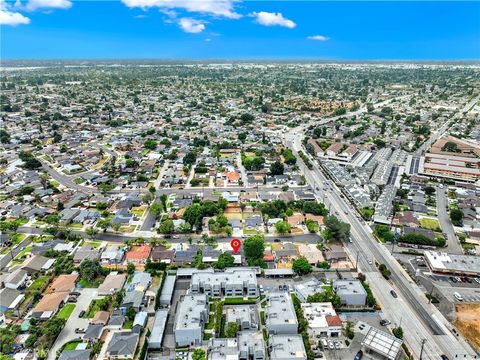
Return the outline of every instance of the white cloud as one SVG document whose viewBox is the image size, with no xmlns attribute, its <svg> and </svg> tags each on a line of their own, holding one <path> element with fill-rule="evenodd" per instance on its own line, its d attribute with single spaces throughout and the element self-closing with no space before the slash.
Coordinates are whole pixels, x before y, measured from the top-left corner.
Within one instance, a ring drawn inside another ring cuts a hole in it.
<svg viewBox="0 0 480 360">
<path fill-rule="evenodd" d="M 261 11 L 263 12 L 253 12 L 252 14 L 256 19 L 255 21 L 259 24 L 266 26 L 279 26 L 286 27 L 291 29 L 296 27 L 296 24 L 291 20 L 284 18 L 281 13 L 275 13 L 267 12 Z"/>
<path fill-rule="evenodd" d="M 234 11 L 234 3 L 238 0 L 121 0 L 129 8 L 138 7 L 145 9 L 155 7 L 168 10 L 173 9 L 182 9 L 190 12 L 194 12 L 234 19 L 238 19 L 242 16 Z"/>
<path fill-rule="evenodd" d="M 178 24 L 182 29 L 184 31 L 190 33 L 199 33 L 205 30 L 205 25 L 200 21 L 195 19 L 189 18 L 183 18 L 179 19 Z"/>
<path fill-rule="evenodd" d="M 312 36 L 308 36 L 307 39 L 317 41 L 326 41 L 330 39 L 329 37 L 322 35 L 316 35 Z"/>
<path fill-rule="evenodd" d="M 0 9 L 0 23 L 1 25 L 5 25 L 16 26 L 20 24 L 29 24 L 31 20 L 18 12 L 12 12 L 7 10 L 3 8 L 4 9 Z"/>
<path fill-rule="evenodd" d="M 39 9 L 67 9 L 71 7 L 73 3 L 69 0 L 29 0 L 25 6 L 26 11 L 27 10 L 32 11 Z"/>
</svg>

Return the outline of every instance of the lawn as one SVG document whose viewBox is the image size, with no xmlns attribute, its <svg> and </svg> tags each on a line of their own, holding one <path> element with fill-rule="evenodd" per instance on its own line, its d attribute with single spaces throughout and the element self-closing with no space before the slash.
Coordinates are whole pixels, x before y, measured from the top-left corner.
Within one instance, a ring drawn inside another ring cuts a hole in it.
<svg viewBox="0 0 480 360">
<path fill-rule="evenodd" d="M 73 224 L 69 224 L 69 227 L 75 229 L 81 229 L 83 228 L 83 224 L 75 223 L 71 223 Z"/>
<path fill-rule="evenodd" d="M 225 298 L 224 303 L 224 305 L 232 305 L 251 304 L 256 304 L 258 299 L 259 298 L 249 298 L 245 299 L 240 297 L 234 297 L 230 298 Z"/>
<path fill-rule="evenodd" d="M 70 304 L 67 304 L 61 309 L 57 315 L 58 318 L 62 319 L 67 320 L 73 311 L 75 307 L 75 304 L 68 303 Z"/>
<path fill-rule="evenodd" d="M 125 322 L 123 328 L 126 329 L 132 329 L 133 327 L 133 320 L 129 320 Z"/>
<path fill-rule="evenodd" d="M 69 342 L 64 345 L 63 350 L 75 350 L 78 345 L 82 343 L 82 341 L 78 340 L 74 340 L 70 342 Z"/>
<path fill-rule="evenodd" d="M 101 285 L 104 280 L 104 277 L 100 277 L 90 282 L 88 282 L 87 279 L 82 278 L 77 284 L 83 288 L 97 288 Z"/>
<path fill-rule="evenodd" d="M 422 218 L 420 220 L 419 218 L 420 226 L 423 228 L 432 230 L 436 230 L 440 229 L 439 223 L 436 219 Z"/>
<path fill-rule="evenodd" d="M 33 246 L 29 245 L 31 246 L 28 246 L 18 254 L 15 258 L 15 260 L 19 260 L 25 257 L 27 253 L 29 253 L 33 247 Z"/>
<path fill-rule="evenodd" d="M 38 277 L 34 282 L 33 280 L 33 282 L 28 289 L 30 291 L 39 291 L 48 280 L 49 278 L 50 277 L 46 275 Z"/>
</svg>

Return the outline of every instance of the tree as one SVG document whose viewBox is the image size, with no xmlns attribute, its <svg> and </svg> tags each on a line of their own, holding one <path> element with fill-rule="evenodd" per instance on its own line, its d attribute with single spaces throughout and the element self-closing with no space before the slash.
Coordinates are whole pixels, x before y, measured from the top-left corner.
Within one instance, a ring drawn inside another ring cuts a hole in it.
<svg viewBox="0 0 480 360">
<path fill-rule="evenodd" d="M 167 219 L 161 223 L 158 229 L 158 231 L 162 234 L 168 235 L 173 233 L 175 229 L 175 227 L 172 219 Z"/>
<path fill-rule="evenodd" d="M 163 210 L 163 208 L 161 204 L 159 203 L 153 203 L 150 207 L 150 211 L 157 219 L 160 216 Z"/>
<path fill-rule="evenodd" d="M 97 227 L 102 228 L 104 232 L 109 228 L 111 224 L 109 220 L 105 219 L 101 219 L 97 221 Z"/>
<path fill-rule="evenodd" d="M 276 231 L 280 234 L 283 234 L 290 233 L 291 229 L 291 227 L 289 223 L 285 221 L 280 221 L 275 224 Z"/>
<path fill-rule="evenodd" d="M 245 142 L 247 135 L 247 133 L 245 132 L 240 132 L 238 135 L 238 139 L 243 143 Z"/>
<path fill-rule="evenodd" d="M 274 176 L 277 175 L 283 175 L 284 171 L 284 165 L 278 160 L 271 164 L 270 169 L 270 175 Z"/>
<path fill-rule="evenodd" d="M 228 267 L 233 267 L 235 259 L 234 258 L 231 254 L 225 252 L 221 254 L 220 255 L 217 262 L 214 265 L 214 267 L 220 269 L 224 269 Z"/>
<path fill-rule="evenodd" d="M 97 258 L 96 260 L 85 259 L 80 265 L 79 268 L 79 273 L 82 279 L 84 279 L 88 281 L 86 282 L 91 282 L 99 276 L 103 274 L 105 272 L 103 268 L 101 266 Z"/>
<path fill-rule="evenodd" d="M 459 209 L 455 209 L 455 208 L 450 210 L 450 218 L 454 226 L 461 226 L 463 221 L 463 212 Z"/>
<path fill-rule="evenodd" d="M 192 360 L 206 360 L 206 355 L 205 350 L 204 350 L 200 348 L 196 348 L 192 355 Z"/>
<path fill-rule="evenodd" d="M 393 332 L 394 336 L 400 339 L 403 339 L 403 330 L 400 326 L 395 328 L 394 327 Z"/>
<path fill-rule="evenodd" d="M 86 231 L 86 235 L 93 239 L 98 233 L 99 231 L 97 229 L 93 228 L 88 228 Z"/>
<path fill-rule="evenodd" d="M 333 239 L 335 240 L 344 241 L 348 240 L 350 232 L 350 224 L 340 221 L 337 217 L 333 216 L 327 216 L 324 221 L 326 229 L 324 236 L 327 240 Z"/>
<path fill-rule="evenodd" d="M 263 235 L 254 235 L 244 240 L 243 244 L 244 254 L 247 259 L 255 260 L 262 259 L 264 252 L 265 248 L 265 244 Z"/>
<path fill-rule="evenodd" d="M 197 156 L 197 155 L 195 151 L 190 151 L 184 156 L 183 160 L 183 164 L 186 165 L 191 165 L 195 164 Z"/>
<path fill-rule="evenodd" d="M 147 139 L 144 143 L 144 147 L 147 149 L 151 150 L 155 150 L 157 146 L 157 142 L 153 139 Z"/>
<path fill-rule="evenodd" d="M 120 224 L 122 223 L 116 222 L 112 224 L 111 225 L 112 229 L 116 232 L 118 232 L 120 229 L 122 225 Z"/>
<path fill-rule="evenodd" d="M 391 232 L 388 225 L 380 224 L 379 224 L 375 226 L 374 233 L 377 236 L 382 240 L 388 242 L 389 242 L 393 241 L 394 237 L 394 236 L 393 232 Z"/>
<path fill-rule="evenodd" d="M 226 337 L 229 338 L 233 338 L 237 336 L 237 333 L 239 329 L 239 324 L 236 322 L 231 322 L 229 323 L 228 324 L 225 333 Z"/>
<path fill-rule="evenodd" d="M 134 264 L 132 263 L 128 263 L 127 266 L 127 273 L 128 275 L 132 275 L 134 273 L 136 268 Z"/>
<path fill-rule="evenodd" d="M 424 188 L 426 194 L 431 196 L 432 195 L 435 193 L 435 188 L 432 186 L 427 186 L 426 188 L 425 186 L 425 190 Z"/>
<path fill-rule="evenodd" d="M 297 258 L 299 259 L 294 260 L 292 264 L 292 268 L 295 273 L 299 275 L 305 275 L 311 272 L 312 272 L 312 267 L 308 261 L 303 257 Z"/>
<path fill-rule="evenodd" d="M 133 321 L 136 315 L 136 312 L 134 308 L 132 307 L 128 307 L 125 313 L 125 316 L 131 321 Z"/>
</svg>

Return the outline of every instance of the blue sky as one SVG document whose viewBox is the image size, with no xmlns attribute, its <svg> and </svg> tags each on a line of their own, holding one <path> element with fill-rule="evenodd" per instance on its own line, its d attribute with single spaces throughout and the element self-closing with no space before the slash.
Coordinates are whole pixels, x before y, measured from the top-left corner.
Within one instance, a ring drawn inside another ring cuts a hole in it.
<svg viewBox="0 0 480 360">
<path fill-rule="evenodd" d="M 445 60 L 480 59 L 480 2 L 416 2 L 353 2 L 293 1 L 173 0 L 72 1 L 68 0 L 27 0 L 21 3 L 4 2 L 0 0 L 1 54 L 2 58 L 298 58 L 380 60 L 384 59 L 397 60 Z"/>
</svg>

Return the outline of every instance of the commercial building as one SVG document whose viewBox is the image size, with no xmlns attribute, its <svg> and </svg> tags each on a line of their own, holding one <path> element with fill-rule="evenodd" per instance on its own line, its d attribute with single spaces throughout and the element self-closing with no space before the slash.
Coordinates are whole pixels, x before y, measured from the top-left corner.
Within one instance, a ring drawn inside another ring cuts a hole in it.
<svg viewBox="0 0 480 360">
<path fill-rule="evenodd" d="M 298 323 L 291 296 L 287 293 L 281 293 L 268 293 L 266 305 L 264 310 L 265 312 L 265 322 L 267 330 L 269 334 L 297 334 Z"/>
<path fill-rule="evenodd" d="M 306 360 L 307 358 L 306 351 L 304 345 L 302 336 L 297 334 L 291 334 L 287 335 L 271 335 L 269 338 L 270 360 Z"/>
<path fill-rule="evenodd" d="M 218 338 L 212 339 L 209 345 L 208 358 L 210 360 L 266 360 L 266 355 L 265 344 L 262 332 L 258 331 L 241 331 L 237 334 L 237 338 L 222 339 Z"/>
<path fill-rule="evenodd" d="M 433 177 L 437 177 L 456 180 L 470 182 L 474 182 L 480 179 L 480 159 L 462 156 L 454 156 L 442 154 L 436 154 L 428 153 L 420 160 L 420 173 L 427 176 Z"/>
<path fill-rule="evenodd" d="M 475 276 L 480 276 L 480 257 L 476 256 L 462 255 L 454 255 L 446 253 L 441 253 L 433 251 L 425 251 L 424 255 L 426 262 L 432 271 L 440 273 Z"/>
<path fill-rule="evenodd" d="M 362 284 L 358 279 L 343 279 L 334 281 L 333 288 L 336 294 L 340 297 L 342 305 L 347 306 L 365 306 L 367 297 L 367 293 Z"/>
<path fill-rule="evenodd" d="M 395 360 L 399 358 L 401 348 L 403 341 L 392 335 L 383 331 L 377 329 L 372 326 L 368 331 L 362 343 L 365 348 L 366 352 L 370 353 L 374 353 L 384 359 Z"/>
<path fill-rule="evenodd" d="M 314 278 L 315 279 L 308 280 L 301 283 L 295 284 L 294 287 L 295 293 L 298 299 L 302 302 L 307 302 L 308 297 L 317 293 L 321 293 L 325 291 L 322 287 L 323 283 L 318 280 Z"/>
<path fill-rule="evenodd" d="M 301 305 L 305 318 L 308 322 L 308 333 L 312 338 L 321 337 L 337 337 L 341 335 L 342 329 L 342 322 L 340 318 L 337 314 L 331 303 L 302 303 Z"/>
<path fill-rule="evenodd" d="M 209 313 L 209 309 L 208 298 L 206 294 L 193 294 L 189 295 L 185 295 L 181 297 L 177 309 L 174 330 L 176 346 L 183 346 L 196 345 L 200 344 L 203 338 L 203 333 L 204 325 L 208 323 Z"/>
</svg>

